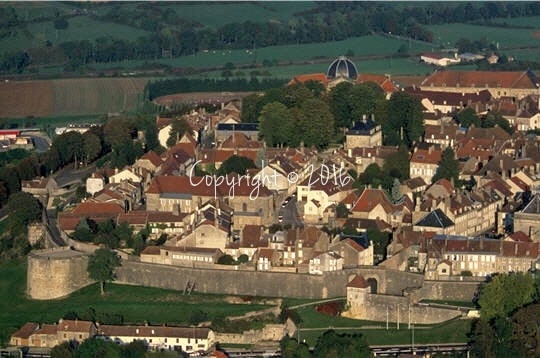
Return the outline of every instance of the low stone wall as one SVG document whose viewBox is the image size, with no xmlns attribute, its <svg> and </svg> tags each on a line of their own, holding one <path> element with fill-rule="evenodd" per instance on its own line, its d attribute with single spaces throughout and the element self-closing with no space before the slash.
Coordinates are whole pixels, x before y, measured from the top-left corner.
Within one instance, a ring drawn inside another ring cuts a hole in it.
<svg viewBox="0 0 540 358">
<path fill-rule="evenodd" d="M 365 308 L 362 317 L 353 317 L 355 318 L 376 321 L 386 321 L 387 317 L 389 322 L 399 322 L 404 324 L 408 324 L 410 319 L 410 324 L 433 324 L 443 322 L 458 317 L 462 316 L 461 311 L 427 306 L 422 305 L 410 304 L 408 297 L 391 296 L 368 294 L 366 298 Z"/>
<path fill-rule="evenodd" d="M 245 331 L 242 333 L 216 333 L 216 342 L 231 344 L 255 344 L 263 342 L 278 342 L 286 335 L 293 336 L 295 332 L 294 324 L 288 322 L 285 324 L 268 324 L 261 330 L 253 330 Z"/>
<path fill-rule="evenodd" d="M 418 302 L 423 299 L 456 301 L 464 301 L 471 302 L 477 293 L 482 282 L 476 281 L 428 281 L 426 280 L 421 287 L 409 291 L 406 295 L 410 297 L 412 302 Z"/>
</svg>

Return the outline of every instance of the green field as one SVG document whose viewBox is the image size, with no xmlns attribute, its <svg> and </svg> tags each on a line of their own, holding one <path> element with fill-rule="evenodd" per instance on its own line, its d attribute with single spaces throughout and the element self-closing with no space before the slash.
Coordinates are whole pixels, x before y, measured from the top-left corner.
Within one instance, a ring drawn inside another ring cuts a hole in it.
<svg viewBox="0 0 540 358">
<path fill-rule="evenodd" d="M 402 45 L 406 45 L 411 53 L 431 51 L 433 46 L 425 43 L 415 42 L 410 43 L 405 40 L 375 35 L 358 37 L 346 40 L 316 44 L 306 44 L 274 46 L 256 49 L 232 50 L 210 50 L 206 52 L 200 52 L 196 55 L 186 56 L 170 59 L 160 59 L 155 62 L 175 67 L 196 68 L 222 67 L 229 62 L 235 65 L 245 65 L 255 62 L 260 64 L 265 60 L 271 61 L 276 60 L 283 64 L 294 62 L 306 62 L 322 58 L 335 58 L 350 51 L 354 53 L 353 59 L 368 56 L 388 56 L 396 53 Z M 118 62 L 93 64 L 92 68 L 102 70 L 121 67 L 132 68 L 139 66 L 148 61 L 141 61 Z M 319 66 L 326 67 L 330 64 L 325 63 Z"/>
<path fill-rule="evenodd" d="M 540 29 L 540 16 L 531 16 L 531 17 L 509 18 L 502 18 L 492 19 L 491 21 L 494 23 L 501 24 L 505 24 L 517 26 L 521 26 L 525 27 L 526 26 L 538 29 Z"/>
<path fill-rule="evenodd" d="M 472 320 L 455 320 L 423 328 L 415 326 L 414 335 L 414 340 L 415 344 L 439 343 L 461 343 L 469 341 L 467 335 L 471 328 Z M 339 333 L 360 333 L 365 336 L 369 345 L 411 344 L 412 340 L 412 329 L 409 331 L 407 324 L 401 324 L 399 330 L 394 327 L 388 330 L 384 329 L 339 329 L 333 328 Z M 300 331 L 297 337 L 301 341 L 305 341 L 310 346 L 314 346 L 318 338 L 326 329 L 314 331 Z M 379 325 L 384 326 L 384 323 L 379 322 Z"/>
<path fill-rule="evenodd" d="M 428 29 L 433 32 L 434 42 L 442 45 L 446 47 L 452 47 L 461 38 L 465 38 L 472 41 L 481 39 L 485 37 L 489 43 L 498 44 L 500 49 L 513 48 L 527 46 L 540 46 L 540 39 L 533 37 L 533 30 L 529 29 L 517 29 L 497 27 L 483 26 L 455 23 L 457 24 L 451 24 L 428 26 Z"/>
<path fill-rule="evenodd" d="M 99 21 L 86 16 L 77 16 L 68 19 L 69 25 L 67 29 L 63 30 L 55 30 L 52 21 L 48 21 L 32 23 L 23 28 L 18 28 L 15 36 L 11 36 L 0 39 L 0 47 L 5 51 L 21 50 L 36 47 L 43 47 L 47 39 L 54 44 L 70 41 L 85 39 L 91 41 L 101 37 L 109 38 L 113 33 L 115 38 L 134 41 L 140 36 L 148 35 L 146 31 L 125 25 Z"/>
<path fill-rule="evenodd" d="M 0 265 L 0 346 L 2 341 L 27 321 L 44 322 L 55 322 L 68 312 L 76 312 L 83 315 L 91 308 L 98 314 L 122 314 L 125 323 L 135 323 L 142 324 L 146 321 L 152 324 L 162 324 L 166 323 L 187 324 L 192 313 L 198 310 L 208 313 L 209 320 L 219 317 L 242 315 L 247 312 L 263 309 L 269 306 L 261 304 L 232 304 L 225 302 L 225 296 L 194 294 L 188 297 L 178 291 L 132 286 L 113 284 L 106 285 L 106 295 L 102 297 L 99 293 L 99 288 L 97 284 L 91 285 L 76 292 L 64 299 L 47 301 L 38 301 L 29 299 L 25 296 L 26 280 L 26 266 L 25 262 L 12 262 Z"/>
<path fill-rule="evenodd" d="M 399 331 L 395 323 L 389 323 L 389 330 L 385 329 L 386 323 L 369 321 L 358 320 L 342 317 L 334 317 L 322 314 L 316 311 L 315 306 L 307 306 L 297 310 L 302 320 L 300 326 L 300 340 L 305 340 L 311 346 L 315 345 L 317 337 L 328 329 L 335 329 L 341 333 L 361 333 L 365 335 L 370 345 L 399 344 L 406 344 L 410 342 L 412 332 L 407 329 L 408 326 L 406 322 L 401 322 Z M 445 343 L 468 342 L 467 334 L 470 330 L 471 320 L 461 320 L 458 319 L 434 325 L 415 325 L 415 342 L 422 343 L 432 343 L 436 342 Z"/>
<path fill-rule="evenodd" d="M 262 22 L 271 21 L 278 21 L 283 23 L 287 22 L 292 18 L 294 13 L 309 10 L 316 5 L 310 1 L 295 2 L 297 1 L 284 1 L 282 2 L 265 2 L 253 3 L 249 2 L 235 3 L 223 3 L 201 4 L 196 3 L 182 4 L 163 4 L 162 6 L 173 10 L 182 17 L 188 20 L 194 21 L 208 27 L 215 28 L 231 23 L 239 23 L 253 19 L 257 19 L 252 21 Z"/>
</svg>

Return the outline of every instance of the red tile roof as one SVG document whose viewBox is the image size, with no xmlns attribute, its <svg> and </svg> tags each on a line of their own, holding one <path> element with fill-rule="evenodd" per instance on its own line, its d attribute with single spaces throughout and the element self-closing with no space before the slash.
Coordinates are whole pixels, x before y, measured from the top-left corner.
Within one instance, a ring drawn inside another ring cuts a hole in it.
<svg viewBox="0 0 540 358">
<path fill-rule="evenodd" d="M 393 211 L 393 206 L 387 197 L 383 190 L 377 189 L 365 189 L 362 193 L 360 197 L 357 201 L 352 209 L 353 212 L 369 212 L 373 210 L 380 203 L 387 214 Z"/>
<path fill-rule="evenodd" d="M 90 321 L 74 320 L 65 320 L 61 319 L 59 322 L 58 326 L 58 331 L 77 332 L 90 332 L 91 329 L 94 325 L 94 323 Z"/>
<path fill-rule="evenodd" d="M 369 284 L 362 275 L 358 274 L 347 284 L 346 288 L 347 287 L 358 288 L 367 288 L 371 286 Z"/>
<path fill-rule="evenodd" d="M 523 242 L 532 242 L 531 238 L 528 235 L 521 231 L 517 231 L 508 236 L 514 241 Z"/>
<path fill-rule="evenodd" d="M 439 87 L 475 87 L 482 88 L 486 86 L 493 88 L 501 87 L 504 88 L 513 88 L 536 89 L 536 84 L 533 83 L 525 71 L 520 72 L 498 71 L 436 71 L 425 79 L 420 86 L 429 86 L 433 85 Z"/>
<path fill-rule="evenodd" d="M 100 216 L 107 215 L 115 216 L 117 214 L 124 212 L 124 209 L 119 205 L 115 203 L 109 203 L 83 202 L 78 205 L 71 213 L 81 216 L 85 216 L 100 215 Z"/>
<path fill-rule="evenodd" d="M 429 150 L 421 149 L 417 149 L 412 155 L 410 162 L 419 163 L 432 164 L 436 164 L 440 163 L 442 151 L 435 149 L 427 149 Z"/>
<path fill-rule="evenodd" d="M 374 74 L 368 74 L 362 73 L 357 75 L 356 83 L 359 84 L 367 82 L 373 82 L 379 85 L 383 91 L 387 93 L 391 93 L 397 91 L 397 87 L 393 83 L 387 76 Z"/>
<path fill-rule="evenodd" d="M 39 328 L 39 324 L 31 322 L 29 322 L 24 325 L 18 330 L 16 332 L 12 334 L 12 337 L 20 338 L 24 339 L 28 339 L 32 333 L 33 333 Z"/>
<path fill-rule="evenodd" d="M 143 155 L 140 159 L 150 161 L 155 167 L 159 166 L 162 162 L 161 158 L 155 152 L 151 150 Z"/>
</svg>

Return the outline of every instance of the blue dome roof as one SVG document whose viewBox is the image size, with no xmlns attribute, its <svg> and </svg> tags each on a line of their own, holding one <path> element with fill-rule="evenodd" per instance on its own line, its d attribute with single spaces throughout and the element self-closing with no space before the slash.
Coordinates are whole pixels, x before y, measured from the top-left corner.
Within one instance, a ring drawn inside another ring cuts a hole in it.
<svg viewBox="0 0 540 358">
<path fill-rule="evenodd" d="M 327 77 L 330 79 L 341 78 L 352 79 L 356 79 L 358 73 L 355 64 L 345 56 L 340 56 L 334 61 L 330 65 L 327 72 Z"/>
</svg>

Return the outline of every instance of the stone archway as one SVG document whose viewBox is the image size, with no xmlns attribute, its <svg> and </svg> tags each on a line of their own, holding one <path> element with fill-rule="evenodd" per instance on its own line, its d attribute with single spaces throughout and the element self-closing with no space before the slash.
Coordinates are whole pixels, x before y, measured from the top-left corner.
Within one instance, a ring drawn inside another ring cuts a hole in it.
<svg viewBox="0 0 540 358">
<path fill-rule="evenodd" d="M 376 278 L 371 277 L 367 279 L 367 283 L 369 284 L 370 288 L 370 293 L 375 294 L 379 293 L 378 292 L 378 282 Z"/>
</svg>

